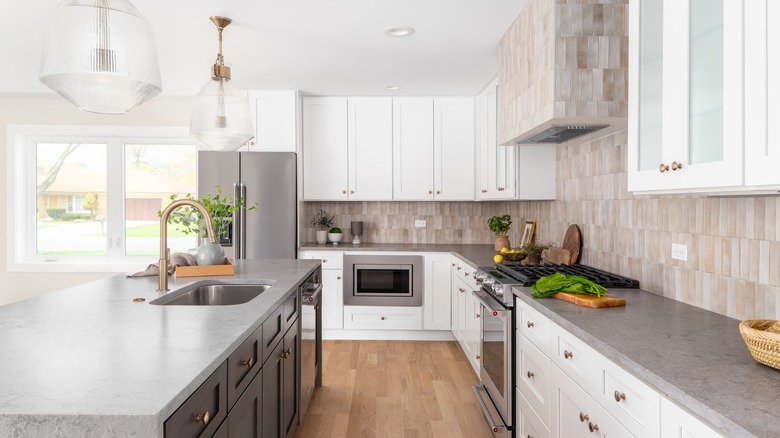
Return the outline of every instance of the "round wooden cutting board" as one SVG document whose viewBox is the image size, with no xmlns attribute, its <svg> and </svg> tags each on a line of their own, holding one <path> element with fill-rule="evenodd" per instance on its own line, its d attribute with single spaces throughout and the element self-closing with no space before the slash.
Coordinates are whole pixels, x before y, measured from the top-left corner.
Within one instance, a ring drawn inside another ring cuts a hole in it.
<svg viewBox="0 0 780 438">
<path fill-rule="evenodd" d="M 580 229 L 576 224 L 571 224 L 567 230 L 563 239 L 562 248 L 569 250 L 571 254 L 571 264 L 575 264 L 579 262 L 582 245 L 582 237 Z"/>
</svg>

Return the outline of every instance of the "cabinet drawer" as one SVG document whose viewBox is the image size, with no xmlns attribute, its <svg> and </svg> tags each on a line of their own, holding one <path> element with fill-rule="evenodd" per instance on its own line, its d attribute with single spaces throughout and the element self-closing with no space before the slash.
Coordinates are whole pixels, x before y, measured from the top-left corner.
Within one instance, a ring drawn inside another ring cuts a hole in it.
<svg viewBox="0 0 780 438">
<path fill-rule="evenodd" d="M 650 387 L 616 365 L 604 358 L 601 369 L 602 384 L 596 397 L 599 402 L 634 435 L 638 437 L 659 437 L 660 417 L 660 394 Z"/>
<path fill-rule="evenodd" d="M 530 405 L 545 425 L 549 425 L 550 411 L 550 359 L 546 356 L 527 339 L 521 335 L 517 335 L 516 340 L 517 344 L 516 353 L 516 373 L 517 387 Z"/>
<path fill-rule="evenodd" d="M 462 280 L 471 287 L 473 283 L 473 272 L 476 270 L 464 261 L 456 257 L 453 257 L 452 262 L 453 267 L 453 271 L 457 277 Z"/>
<path fill-rule="evenodd" d="M 261 372 L 253 379 L 244 393 L 239 398 L 234 408 L 231 410 L 227 420 L 223 425 L 227 424 L 230 438 L 249 438 L 258 436 L 263 423 L 262 414 L 262 390 L 263 376 Z M 225 437 L 228 437 L 227 431 Z"/>
<path fill-rule="evenodd" d="M 284 329 L 285 332 L 295 323 L 300 313 L 300 308 L 301 304 L 299 292 L 297 291 L 285 300 L 282 306 L 283 308 L 284 324 L 285 322 Z"/>
<path fill-rule="evenodd" d="M 277 307 L 262 324 L 262 335 L 263 343 L 262 348 L 263 353 L 262 360 L 264 364 L 267 359 L 276 345 L 282 339 L 285 332 L 284 304 Z"/>
<path fill-rule="evenodd" d="M 164 435 L 168 437 L 185 438 L 189 437 L 212 436 L 216 431 L 227 415 L 227 363 L 225 362 L 164 422 Z"/>
<path fill-rule="evenodd" d="M 515 435 L 519 438 L 550 438 L 550 433 L 549 429 L 536 414 L 522 395 L 518 388 L 516 390 L 516 421 L 515 426 L 518 431 Z"/>
<path fill-rule="evenodd" d="M 466 326 L 477 332 L 481 332 L 481 304 L 473 294 L 467 291 L 466 300 L 466 312 L 467 310 Z"/>
<path fill-rule="evenodd" d="M 322 269 L 343 269 L 343 252 L 339 251 L 306 251 L 301 258 L 310 259 L 320 259 L 322 262 Z"/>
<path fill-rule="evenodd" d="M 228 410 L 232 409 L 235 404 L 262 366 L 262 348 L 263 344 L 262 329 L 262 324 L 237 348 L 235 352 L 230 355 L 227 361 L 228 383 L 227 391 L 228 403 Z"/>
<path fill-rule="evenodd" d="M 579 386 L 555 365 L 551 365 L 551 381 L 554 382 L 552 401 L 552 413 L 551 430 L 552 436 L 569 438 L 588 437 L 632 437 L 632 435 Z"/>
<path fill-rule="evenodd" d="M 598 393 L 600 384 L 600 373 L 601 355 L 582 341 L 555 324 L 551 322 L 551 356 L 552 362 L 587 391 L 593 393 Z"/>
<path fill-rule="evenodd" d="M 546 317 L 536 310 L 532 308 L 527 304 L 517 298 L 515 299 L 516 307 L 519 311 L 517 317 L 518 331 L 522 334 L 546 355 L 550 357 L 550 329 L 551 321 Z"/>
<path fill-rule="evenodd" d="M 344 306 L 344 329 L 377 329 L 406 330 L 422 330 L 422 313 L 420 307 L 360 306 Z"/>
</svg>

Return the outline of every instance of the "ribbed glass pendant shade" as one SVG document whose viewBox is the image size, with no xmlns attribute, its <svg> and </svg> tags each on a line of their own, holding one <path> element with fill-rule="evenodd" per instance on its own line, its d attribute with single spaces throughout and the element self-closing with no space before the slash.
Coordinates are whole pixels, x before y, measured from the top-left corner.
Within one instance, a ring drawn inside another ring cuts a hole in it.
<svg viewBox="0 0 780 438">
<path fill-rule="evenodd" d="M 235 151 L 254 137 L 254 132 L 248 100 L 240 90 L 232 85 L 229 79 L 223 78 L 217 78 L 209 81 L 195 97 L 192 113 L 190 134 L 209 149 L 217 151 Z"/>
<path fill-rule="evenodd" d="M 107 114 L 124 114 L 161 92 L 161 81 L 153 30 L 135 7 L 127 0 L 63 0 L 50 11 L 47 20 L 39 80 L 82 110 Z"/>
</svg>

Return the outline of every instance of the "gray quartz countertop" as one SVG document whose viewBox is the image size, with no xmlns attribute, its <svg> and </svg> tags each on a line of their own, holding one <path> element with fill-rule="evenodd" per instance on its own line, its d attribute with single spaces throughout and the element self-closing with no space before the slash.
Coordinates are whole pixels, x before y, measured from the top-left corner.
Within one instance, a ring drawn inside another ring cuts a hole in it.
<svg viewBox="0 0 780 438">
<path fill-rule="evenodd" d="M 277 305 L 319 265 L 319 260 L 236 260 L 234 276 L 170 278 L 169 288 L 174 291 L 188 285 L 205 281 L 251 283 L 273 282 L 273 286 L 248 303 L 229 306 L 157 306 L 148 303 L 158 297 L 156 277 L 129 278 L 119 275 L 0 307 L 0 437 L 89 436 L 161 437 L 163 421 L 255 330 Z M 133 298 L 145 298 L 145 302 L 134 302 Z"/>
<path fill-rule="evenodd" d="M 493 263 L 493 258 L 496 254 L 493 243 L 489 245 L 483 244 L 418 244 L 396 243 L 364 243 L 357 245 L 353 245 L 350 243 L 336 245 L 328 244 L 320 244 L 310 242 L 301 244 L 300 251 L 342 251 L 346 252 L 365 251 L 430 252 L 449 252 L 458 256 L 475 268 L 481 266 L 491 266 Z"/>
<path fill-rule="evenodd" d="M 626 297 L 626 306 L 600 309 L 586 308 L 553 298 L 535 299 L 530 296 L 530 287 L 514 288 L 515 295 L 588 344 L 609 359 L 650 384 L 670 399 L 705 419 L 730 437 L 777 437 L 780 433 L 780 371 L 760 364 L 753 359 L 741 337 L 738 327 L 740 321 L 642 290 L 620 289 L 610 290 L 610 295 Z"/>
</svg>

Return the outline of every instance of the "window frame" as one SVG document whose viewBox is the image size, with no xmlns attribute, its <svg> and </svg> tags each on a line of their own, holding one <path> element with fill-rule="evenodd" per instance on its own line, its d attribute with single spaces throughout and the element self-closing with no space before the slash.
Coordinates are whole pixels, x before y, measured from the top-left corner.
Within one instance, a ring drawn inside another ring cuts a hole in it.
<svg viewBox="0 0 780 438">
<path fill-rule="evenodd" d="M 7 125 L 7 271 L 12 272 L 134 272 L 142 270 L 150 263 L 157 261 L 157 256 L 125 255 L 125 225 L 123 220 L 107 221 L 107 251 L 105 255 L 95 256 L 59 256 L 37 255 L 36 250 L 36 199 L 34 195 L 36 184 L 36 144 L 44 142 L 57 143 L 71 142 L 97 144 L 106 144 L 107 193 L 125 193 L 125 173 L 124 144 L 182 145 L 193 144 L 198 152 L 204 149 L 189 134 L 189 129 L 184 127 L 127 126 L 25 125 Z M 125 218 L 125 196 L 108 196 L 106 217 Z"/>
</svg>

